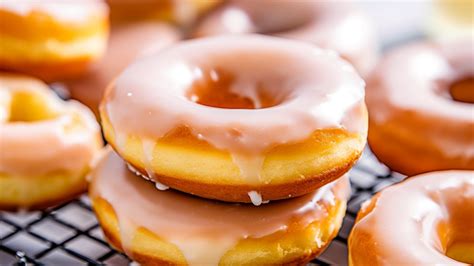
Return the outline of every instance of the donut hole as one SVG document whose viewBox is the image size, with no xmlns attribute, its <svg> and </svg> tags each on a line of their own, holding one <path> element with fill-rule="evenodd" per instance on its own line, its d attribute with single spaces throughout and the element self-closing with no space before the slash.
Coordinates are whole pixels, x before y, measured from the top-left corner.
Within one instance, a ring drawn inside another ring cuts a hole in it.
<svg viewBox="0 0 474 266">
<path fill-rule="evenodd" d="M 45 96 L 40 94 L 34 93 L 27 91 L 17 91 L 12 94 L 12 97 L 9 106 L 9 112 L 8 122 L 32 122 L 46 120 L 55 118 L 58 114 L 57 110 L 51 105 Z"/>
<path fill-rule="evenodd" d="M 462 79 L 454 82 L 450 85 L 449 90 L 450 95 L 453 100 L 466 103 L 474 103 L 474 77 L 467 77 L 469 78 Z"/>
<path fill-rule="evenodd" d="M 456 191 L 453 189 L 447 193 L 459 195 L 456 197 L 444 197 L 440 200 L 443 202 L 448 213 L 447 219 L 443 220 L 438 223 L 438 236 L 443 247 L 445 255 L 457 261 L 472 264 L 474 264 L 474 229 L 473 225 L 474 213 L 474 203 L 468 187 L 464 187 L 461 191 Z"/>
<path fill-rule="evenodd" d="M 457 261 L 470 264 L 474 264 L 474 240 L 470 241 L 472 242 L 455 242 L 450 245 L 447 250 L 446 255 L 451 258 Z"/>
<path fill-rule="evenodd" d="M 257 85 L 241 90 L 236 83 L 235 76 L 225 71 L 212 69 L 208 71 L 204 71 L 201 79 L 195 81 L 191 89 L 186 92 L 186 97 L 193 102 L 206 106 L 227 109 L 261 109 L 276 106 L 282 103 L 285 97 L 276 97 L 269 92 L 265 87 Z"/>
<path fill-rule="evenodd" d="M 452 211 L 450 220 L 448 221 L 447 240 L 445 254 L 449 257 L 457 261 L 472 264 L 474 264 L 474 229 L 472 225 L 474 211 L 474 207 L 470 206 L 467 208 L 470 210 L 466 210 L 466 206 L 457 206 L 459 209 Z M 471 201 L 469 204 L 473 204 Z"/>
<path fill-rule="evenodd" d="M 470 264 L 474 264 L 474 230 L 472 227 L 473 212 L 465 212 L 464 214 L 456 215 L 455 217 L 451 218 L 447 225 L 445 225 L 446 229 L 445 233 L 447 237 L 446 238 L 445 255 L 457 261 Z"/>
</svg>

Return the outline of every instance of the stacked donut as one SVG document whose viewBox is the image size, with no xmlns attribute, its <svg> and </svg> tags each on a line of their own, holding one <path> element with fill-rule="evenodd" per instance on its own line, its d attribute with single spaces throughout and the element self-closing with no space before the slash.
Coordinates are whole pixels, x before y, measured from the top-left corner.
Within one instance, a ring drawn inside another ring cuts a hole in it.
<svg viewBox="0 0 474 266">
<path fill-rule="evenodd" d="M 346 173 L 359 157 L 365 145 L 367 130 L 367 114 L 364 101 L 364 83 L 353 67 L 333 53 L 302 42 L 251 35 L 219 37 L 184 42 L 133 63 L 110 86 L 103 100 L 100 111 L 105 137 L 114 150 L 107 154 L 92 173 L 91 196 L 96 214 L 110 243 L 138 262 L 147 264 L 236 265 L 299 264 L 308 261 L 325 249 L 340 227 L 350 189 Z"/>
</svg>

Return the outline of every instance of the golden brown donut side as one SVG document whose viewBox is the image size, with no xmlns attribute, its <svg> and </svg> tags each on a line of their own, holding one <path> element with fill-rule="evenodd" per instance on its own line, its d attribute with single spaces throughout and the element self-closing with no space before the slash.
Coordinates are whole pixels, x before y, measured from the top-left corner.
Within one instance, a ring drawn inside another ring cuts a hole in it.
<svg viewBox="0 0 474 266">
<path fill-rule="evenodd" d="M 204 184 L 201 182 L 189 179 L 158 175 L 155 175 L 150 178 L 151 180 L 180 191 L 209 199 L 219 200 L 233 202 L 251 203 L 252 201 L 248 193 L 251 191 L 255 191 L 264 199 L 281 200 L 289 198 L 296 197 L 307 194 L 341 177 L 351 169 L 361 155 L 359 153 L 348 159 L 347 164 L 340 165 L 318 175 L 307 177 L 298 180 L 280 184 L 256 185 L 254 186 L 250 185 L 230 184 L 210 183 Z M 133 168 L 139 171 L 142 176 L 147 176 L 146 170 L 133 165 Z"/>
<path fill-rule="evenodd" d="M 251 202 L 248 192 L 255 191 L 261 195 L 263 200 L 270 199 L 274 200 L 290 198 L 306 194 L 340 177 L 350 170 L 360 157 L 364 146 L 364 136 L 355 136 L 343 133 L 338 130 L 322 130 L 317 132 L 308 140 L 292 145 L 285 145 L 267 153 L 268 173 L 272 173 L 277 170 L 272 170 L 273 165 L 279 165 L 279 160 L 286 160 L 289 164 L 288 175 L 281 175 L 270 182 L 254 185 L 243 184 L 242 181 L 232 179 L 223 175 L 211 177 L 204 179 L 199 175 L 183 174 L 174 176 L 154 174 L 149 178 L 162 184 L 184 192 L 211 199 L 216 199 L 233 202 Z M 179 145 L 180 149 L 174 154 L 180 158 L 191 157 L 189 158 L 200 157 L 204 159 L 208 156 L 217 160 L 219 165 L 223 163 L 233 165 L 227 153 L 220 151 L 211 145 L 197 139 L 190 134 L 184 134 L 178 133 L 174 138 L 172 133 L 165 139 L 158 141 L 165 147 Z M 305 167 L 298 169 L 298 163 L 311 164 L 316 158 L 306 156 L 302 161 L 292 158 L 293 154 L 301 154 L 305 152 L 318 153 L 320 150 L 322 154 L 333 154 L 329 156 L 319 156 L 317 170 L 318 174 L 301 176 L 301 171 L 306 171 Z M 136 157 L 124 156 L 125 160 L 144 176 L 150 175 L 141 165 L 140 157 L 142 152 L 138 150 L 141 145 L 136 143 L 137 138 L 131 138 L 126 146 Z M 114 147 L 116 139 L 111 134 L 107 118 L 103 116 L 102 122 L 105 134 L 111 146 Z M 168 161 L 166 154 L 170 151 L 166 149 L 160 149 L 159 143 L 155 149 L 155 153 L 160 154 L 164 160 Z M 171 166 L 157 160 L 157 164 L 171 173 L 175 172 Z M 200 162 L 191 165 L 201 165 L 205 170 L 207 166 Z M 264 164 L 263 172 L 265 175 L 266 168 Z M 169 157 L 171 163 L 173 157 Z M 180 164 L 185 162 L 181 159 Z"/>
<path fill-rule="evenodd" d="M 7 1 L 0 6 L 0 59 L 0 69 L 19 72 L 35 76 L 49 82 L 64 78 L 77 76 L 85 71 L 92 61 L 101 56 L 105 49 L 108 30 L 108 13 L 107 6 L 100 1 L 91 0 L 80 4 L 74 3 L 58 3 L 54 4 L 43 2 L 25 2 L 13 3 L 13 1 Z"/>
<path fill-rule="evenodd" d="M 87 174 L 83 173 L 76 176 L 61 174 L 53 174 L 45 176 L 27 177 L 11 176 L 5 175 L 0 173 L 0 187 L 2 191 L 2 195 L 0 195 L 0 209 L 8 211 L 35 210 L 41 210 L 67 202 L 77 197 L 87 191 L 88 184 L 84 177 Z"/>
<path fill-rule="evenodd" d="M 127 23 L 134 21 L 146 19 L 147 20 L 156 20 L 174 23 L 180 26 L 186 26 L 198 19 L 201 15 L 221 2 L 221 0 L 208 0 L 204 1 L 200 0 L 181 0 L 179 1 L 173 0 L 106 0 L 111 10 L 111 19 L 114 24 Z"/>
</svg>

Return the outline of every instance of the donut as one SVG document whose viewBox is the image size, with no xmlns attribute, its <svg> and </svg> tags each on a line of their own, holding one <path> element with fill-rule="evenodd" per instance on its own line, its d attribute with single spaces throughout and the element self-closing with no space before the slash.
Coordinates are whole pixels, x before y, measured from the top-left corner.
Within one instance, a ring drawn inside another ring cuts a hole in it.
<svg viewBox="0 0 474 266">
<path fill-rule="evenodd" d="M 171 190 L 161 191 L 152 183 L 134 175 L 127 167 L 127 164 L 116 154 L 110 151 L 98 164 L 91 174 L 90 194 L 95 212 L 108 242 L 118 250 L 124 252 L 133 260 L 143 265 L 302 265 L 323 251 L 330 242 L 337 234 L 342 222 L 350 189 L 347 177 L 343 177 L 323 187 L 319 190 L 298 198 L 275 202 L 258 207 L 247 204 L 242 205 L 202 199 Z"/>
<path fill-rule="evenodd" d="M 54 81 L 64 78 L 76 76 L 86 70 L 90 62 L 101 56 L 106 46 L 108 27 L 108 9 L 105 3 L 99 0 L 86 0 L 82 1 L 72 0 L 31 1 L 27 0 L 1 0 L 0 5 L 0 69 L 24 73 L 36 76 L 46 81 Z"/>
<path fill-rule="evenodd" d="M 85 191 L 87 183 L 84 177 L 88 171 L 90 163 L 100 150 L 102 145 L 102 140 L 99 127 L 93 114 L 85 106 L 73 101 L 63 102 L 41 82 L 33 78 L 17 75 L 0 73 L 0 209 L 7 210 L 30 209 L 37 209 L 52 206 L 65 201 Z"/>
<path fill-rule="evenodd" d="M 84 74 L 73 79 L 64 80 L 65 87 L 70 92 L 71 97 L 83 103 L 93 110 L 98 116 L 98 105 L 108 84 L 130 63 L 136 59 L 145 55 L 154 53 L 163 48 L 176 42 L 180 39 L 180 33 L 173 27 L 163 23 L 151 21 L 139 21 L 116 25 L 112 25 L 108 47 L 103 57 L 97 62 Z"/>
<path fill-rule="evenodd" d="M 323 48 L 335 50 L 345 59 L 355 66 L 355 67 L 363 77 L 367 76 L 375 64 L 378 56 L 374 30 L 369 20 L 360 12 L 349 5 L 340 2 L 322 1 L 261 0 L 257 2 L 252 0 L 233 0 L 203 18 L 197 25 L 192 33 L 193 37 L 199 37 L 223 34 L 257 33 L 276 36 L 309 42 Z"/>
<path fill-rule="evenodd" d="M 218 4 L 222 0 L 138 0 L 107 0 L 108 5 L 110 6 L 111 14 L 111 19 L 114 24 L 116 23 L 129 22 L 135 20 L 151 19 L 172 22 L 179 25 L 186 26 L 193 22 L 202 14 Z"/>
<path fill-rule="evenodd" d="M 474 0 L 460 0 L 456 1 L 446 0 L 439 0 L 434 3 L 431 9 L 427 31 L 433 39 L 441 39 L 448 40 L 446 39 L 466 38 L 473 37 L 472 29 L 474 26 L 473 15 L 474 17 L 474 9 L 472 8 L 474 4 Z"/>
<path fill-rule="evenodd" d="M 363 204 L 348 240 L 349 254 L 349 265 L 465 265 L 474 263 L 474 228 L 473 224 L 474 212 L 474 171 L 451 170 L 428 173 L 412 177 L 401 183 L 387 188 L 378 193 L 370 200 Z"/>
<path fill-rule="evenodd" d="M 366 142 L 367 116 L 364 100 L 364 83 L 352 66 L 339 58 L 335 53 L 301 42 L 272 37 L 246 35 L 219 37 L 186 41 L 135 62 L 124 71 L 108 89 L 101 104 L 100 113 L 105 137 L 118 154 L 138 172 L 165 188 L 169 187 L 206 198 L 234 202 L 257 202 L 295 197 L 308 193 L 338 178 L 348 171 L 360 156 Z"/>
<path fill-rule="evenodd" d="M 447 42 L 420 42 L 406 45 L 389 52 L 381 61 L 367 83 L 367 103 L 369 111 L 369 145 L 379 160 L 395 171 L 408 175 L 413 175 L 430 171 L 455 169 L 474 170 L 474 104 L 474 64 L 473 40 L 459 40 Z"/>
</svg>

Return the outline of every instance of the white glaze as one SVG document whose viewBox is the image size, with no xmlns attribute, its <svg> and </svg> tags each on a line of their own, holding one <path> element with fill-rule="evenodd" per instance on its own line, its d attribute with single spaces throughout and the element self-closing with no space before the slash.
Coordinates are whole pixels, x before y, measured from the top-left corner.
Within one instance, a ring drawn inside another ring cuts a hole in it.
<svg viewBox="0 0 474 266">
<path fill-rule="evenodd" d="M 229 36 L 186 42 L 150 57 L 138 61 L 126 69 L 118 78 L 103 102 L 103 107 L 114 130 L 116 139 L 124 139 L 128 136 L 138 136 L 142 139 L 157 140 L 178 127 L 187 126 L 195 136 L 208 142 L 217 148 L 228 151 L 241 171 L 242 177 L 252 182 L 257 183 L 265 152 L 274 146 L 306 140 L 315 130 L 330 128 L 343 128 L 359 133 L 366 130 L 357 110 L 364 101 L 364 83 L 351 66 L 332 52 L 322 50 L 308 44 L 270 37 L 252 36 Z M 233 76 L 234 80 L 229 86 L 231 91 L 244 97 L 255 99 L 256 91 L 261 90 L 283 102 L 273 107 L 258 109 L 227 109 L 205 106 L 186 98 L 185 94 L 204 74 L 222 71 Z M 120 154 L 123 147 L 119 142 L 116 148 Z"/>
<path fill-rule="evenodd" d="M 143 178 L 144 179 L 149 181 L 151 180 L 148 176 L 143 174 L 130 164 L 127 163 L 127 168 L 136 175 Z"/>
<path fill-rule="evenodd" d="M 264 162 L 265 156 L 262 154 L 244 155 L 236 153 L 231 154 L 233 162 L 238 166 L 242 177 L 248 182 L 254 183 L 260 181 L 261 177 L 260 173 Z M 269 180 L 265 181 L 269 183 Z"/>
<path fill-rule="evenodd" d="M 255 191 L 251 191 L 249 192 L 248 193 L 249 197 L 251 200 L 252 204 L 256 206 L 260 206 L 262 203 L 262 198 L 261 194 Z"/>
<path fill-rule="evenodd" d="M 169 187 L 157 181 L 153 181 L 155 182 L 155 187 L 159 190 L 163 191 L 169 189 Z"/>
<path fill-rule="evenodd" d="M 136 175 L 146 180 L 151 181 L 155 183 L 155 187 L 159 190 L 163 191 L 169 189 L 169 186 L 167 186 L 158 181 L 154 180 L 151 179 L 150 176 L 146 175 L 143 174 L 131 165 L 127 163 L 127 168 Z"/>
<path fill-rule="evenodd" d="M 118 155 L 112 152 L 99 165 L 92 174 L 93 178 L 91 189 L 91 196 L 95 198 L 99 197 L 107 201 L 113 208 L 119 221 L 121 232 L 121 241 L 126 253 L 133 258 L 130 249 L 134 233 L 137 228 L 144 227 L 161 238 L 174 244 L 181 250 L 190 265 L 217 265 L 223 254 L 243 239 L 250 237 L 262 237 L 290 227 L 294 219 L 298 219 L 298 225 L 302 228 L 310 223 L 326 217 L 328 209 L 331 205 L 324 201 L 320 193 L 313 193 L 297 198 L 274 202 L 257 207 L 246 204 L 233 204 L 201 199 L 170 190 L 164 191 L 157 191 L 151 183 L 137 177 L 127 170 L 126 165 Z M 347 176 L 329 185 L 335 199 L 339 201 L 347 199 L 349 191 Z M 128 195 L 125 200 L 122 195 Z"/>
<path fill-rule="evenodd" d="M 0 89 L 0 106 L 4 107 L 2 108 L 0 108 L 0 123 L 5 123 L 8 119 L 10 115 L 10 114 L 11 94 L 6 90 Z"/>
<path fill-rule="evenodd" d="M 156 142 L 144 139 L 142 141 L 142 147 L 144 154 L 144 160 L 145 170 L 147 174 L 150 179 L 156 179 L 153 171 L 152 170 L 153 154 L 155 143 Z"/>
</svg>

